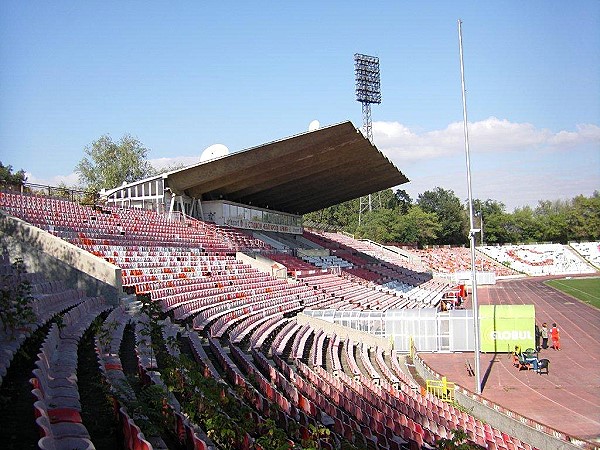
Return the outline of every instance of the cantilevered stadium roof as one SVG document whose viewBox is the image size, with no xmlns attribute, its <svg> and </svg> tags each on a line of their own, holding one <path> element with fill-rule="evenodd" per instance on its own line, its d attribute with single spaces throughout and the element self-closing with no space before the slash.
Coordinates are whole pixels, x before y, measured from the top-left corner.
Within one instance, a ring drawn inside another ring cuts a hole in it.
<svg viewBox="0 0 600 450">
<path fill-rule="evenodd" d="M 300 134 L 295 136 L 231 154 L 167 174 L 167 184 L 174 193 L 207 200 L 221 199 L 294 214 L 304 214 L 405 183 L 409 181 L 399 170 L 348 121 L 343 123 Z"/>
</svg>

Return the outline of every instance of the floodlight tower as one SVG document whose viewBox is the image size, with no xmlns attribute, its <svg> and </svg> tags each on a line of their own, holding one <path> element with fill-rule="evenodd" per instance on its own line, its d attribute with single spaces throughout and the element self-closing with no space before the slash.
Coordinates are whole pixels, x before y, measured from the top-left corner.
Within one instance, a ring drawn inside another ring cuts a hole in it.
<svg viewBox="0 0 600 450">
<path fill-rule="evenodd" d="M 371 104 L 381 104 L 380 78 L 379 59 L 380 58 L 356 53 L 354 56 L 356 88 L 356 100 L 362 104 L 363 126 L 363 132 L 369 141 L 373 144 L 373 139 L 371 113 Z M 372 199 L 370 193 L 366 199 L 362 196 L 360 200 L 359 219 L 359 225 L 361 224 L 363 211 L 368 209 L 368 211 L 372 211 Z"/>
</svg>

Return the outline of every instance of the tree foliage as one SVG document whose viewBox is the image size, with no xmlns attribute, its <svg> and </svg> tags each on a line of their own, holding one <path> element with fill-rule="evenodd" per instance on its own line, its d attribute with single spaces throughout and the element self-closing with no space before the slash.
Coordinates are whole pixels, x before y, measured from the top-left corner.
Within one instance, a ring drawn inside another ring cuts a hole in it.
<svg viewBox="0 0 600 450">
<path fill-rule="evenodd" d="M 428 213 L 424 211 L 417 205 L 411 207 L 404 216 L 400 216 L 398 231 L 399 236 L 396 242 L 401 243 L 413 243 L 420 247 L 427 245 L 436 241 L 441 230 L 441 226 L 435 213 Z"/>
<path fill-rule="evenodd" d="M 353 233 L 355 232 L 358 225 L 358 213 L 360 205 L 359 199 L 354 199 L 315 212 L 309 213 L 304 216 L 305 220 L 330 228 L 337 230 L 347 231 Z"/>
<path fill-rule="evenodd" d="M 5 166 L 0 162 L 0 186 L 20 187 L 26 182 L 27 178 L 23 169 L 20 170 L 13 174 L 13 169 L 11 165 Z"/>
<path fill-rule="evenodd" d="M 567 212 L 566 217 L 569 232 L 568 237 L 574 240 L 600 240 L 600 191 L 595 191 L 593 196 L 589 198 L 580 195 L 574 198 L 571 209 Z"/>
<path fill-rule="evenodd" d="M 436 443 L 436 448 L 443 450 L 479 450 L 484 448 L 472 442 L 469 442 L 467 433 L 463 429 L 457 428 L 452 430 L 452 437 L 439 439 Z"/>
<path fill-rule="evenodd" d="M 326 228 L 348 232 L 358 238 L 370 239 L 380 242 L 416 244 L 420 247 L 431 245 L 468 245 L 469 213 L 466 204 L 462 204 L 452 191 L 437 187 L 418 196 L 414 202 L 405 191 L 382 191 L 381 207 L 363 214 L 362 223 L 358 225 L 359 200 L 356 199 L 303 216 L 310 222 L 320 224 Z M 486 245 L 513 243 L 553 242 L 566 244 L 570 241 L 594 241 L 600 239 L 600 192 L 595 192 L 591 197 L 579 196 L 571 200 L 549 201 L 540 201 L 536 208 L 526 207 L 518 208 L 509 214 L 504 204 L 493 199 L 473 200 L 474 228 L 482 228 Z M 481 244 L 481 233 L 476 244 Z"/>
<path fill-rule="evenodd" d="M 396 202 L 398 207 L 401 214 L 407 214 L 412 204 L 412 200 L 409 194 L 404 190 L 397 189 L 395 193 Z"/>
<path fill-rule="evenodd" d="M 537 217 L 537 224 L 539 228 L 539 233 L 546 241 L 559 242 L 569 241 L 567 222 L 569 207 L 568 202 L 562 201 L 540 201 L 534 212 Z"/>
<path fill-rule="evenodd" d="M 79 176 L 80 182 L 86 190 L 98 191 L 102 189 L 111 189 L 119 186 L 125 182 L 130 183 L 152 175 L 156 172 L 146 158 L 149 150 L 138 140 L 130 135 L 124 134 L 117 143 L 108 135 L 104 135 L 85 148 L 85 156 L 78 164 L 75 169 Z"/>
<path fill-rule="evenodd" d="M 356 228 L 356 234 L 360 237 L 368 238 L 377 242 L 396 242 L 398 238 L 398 213 L 394 210 L 381 208 L 371 211 L 364 214 L 361 225 Z"/>
<path fill-rule="evenodd" d="M 438 187 L 431 191 L 426 191 L 418 196 L 417 203 L 425 213 L 436 213 L 441 229 L 434 243 L 439 244 L 461 245 L 466 243 L 467 217 L 465 210 L 460 201 L 453 191 Z"/>
</svg>

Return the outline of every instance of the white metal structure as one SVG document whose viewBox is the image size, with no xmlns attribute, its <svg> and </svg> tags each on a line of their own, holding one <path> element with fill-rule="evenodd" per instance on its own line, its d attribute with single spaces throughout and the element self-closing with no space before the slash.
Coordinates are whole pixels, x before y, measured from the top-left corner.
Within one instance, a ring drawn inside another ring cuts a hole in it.
<svg viewBox="0 0 600 450">
<path fill-rule="evenodd" d="M 467 173 L 468 195 L 469 216 L 470 224 L 470 233 L 469 231 L 471 254 L 471 266 L 472 278 L 471 282 L 472 288 L 472 300 L 475 350 L 474 352 L 475 362 L 474 369 L 476 382 L 475 391 L 477 394 L 481 394 L 480 361 L 480 347 L 479 324 L 479 318 L 477 292 L 477 284 L 475 248 L 475 234 L 481 230 L 474 228 L 474 215 L 472 197 L 470 162 L 470 158 L 466 101 L 466 94 L 464 74 L 463 52 L 462 41 L 462 22 L 458 19 L 459 45 L 463 109 L 463 120 L 465 144 L 465 153 Z"/>
</svg>

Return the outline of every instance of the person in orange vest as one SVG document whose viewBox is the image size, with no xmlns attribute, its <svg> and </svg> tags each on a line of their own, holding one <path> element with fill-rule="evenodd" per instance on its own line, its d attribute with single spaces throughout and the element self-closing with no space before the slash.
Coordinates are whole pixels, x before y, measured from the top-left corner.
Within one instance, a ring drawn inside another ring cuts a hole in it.
<svg viewBox="0 0 600 450">
<path fill-rule="evenodd" d="M 559 330 L 556 323 L 553 323 L 550 332 L 550 334 L 552 342 L 552 347 L 556 350 L 560 350 L 560 335 Z"/>
</svg>

